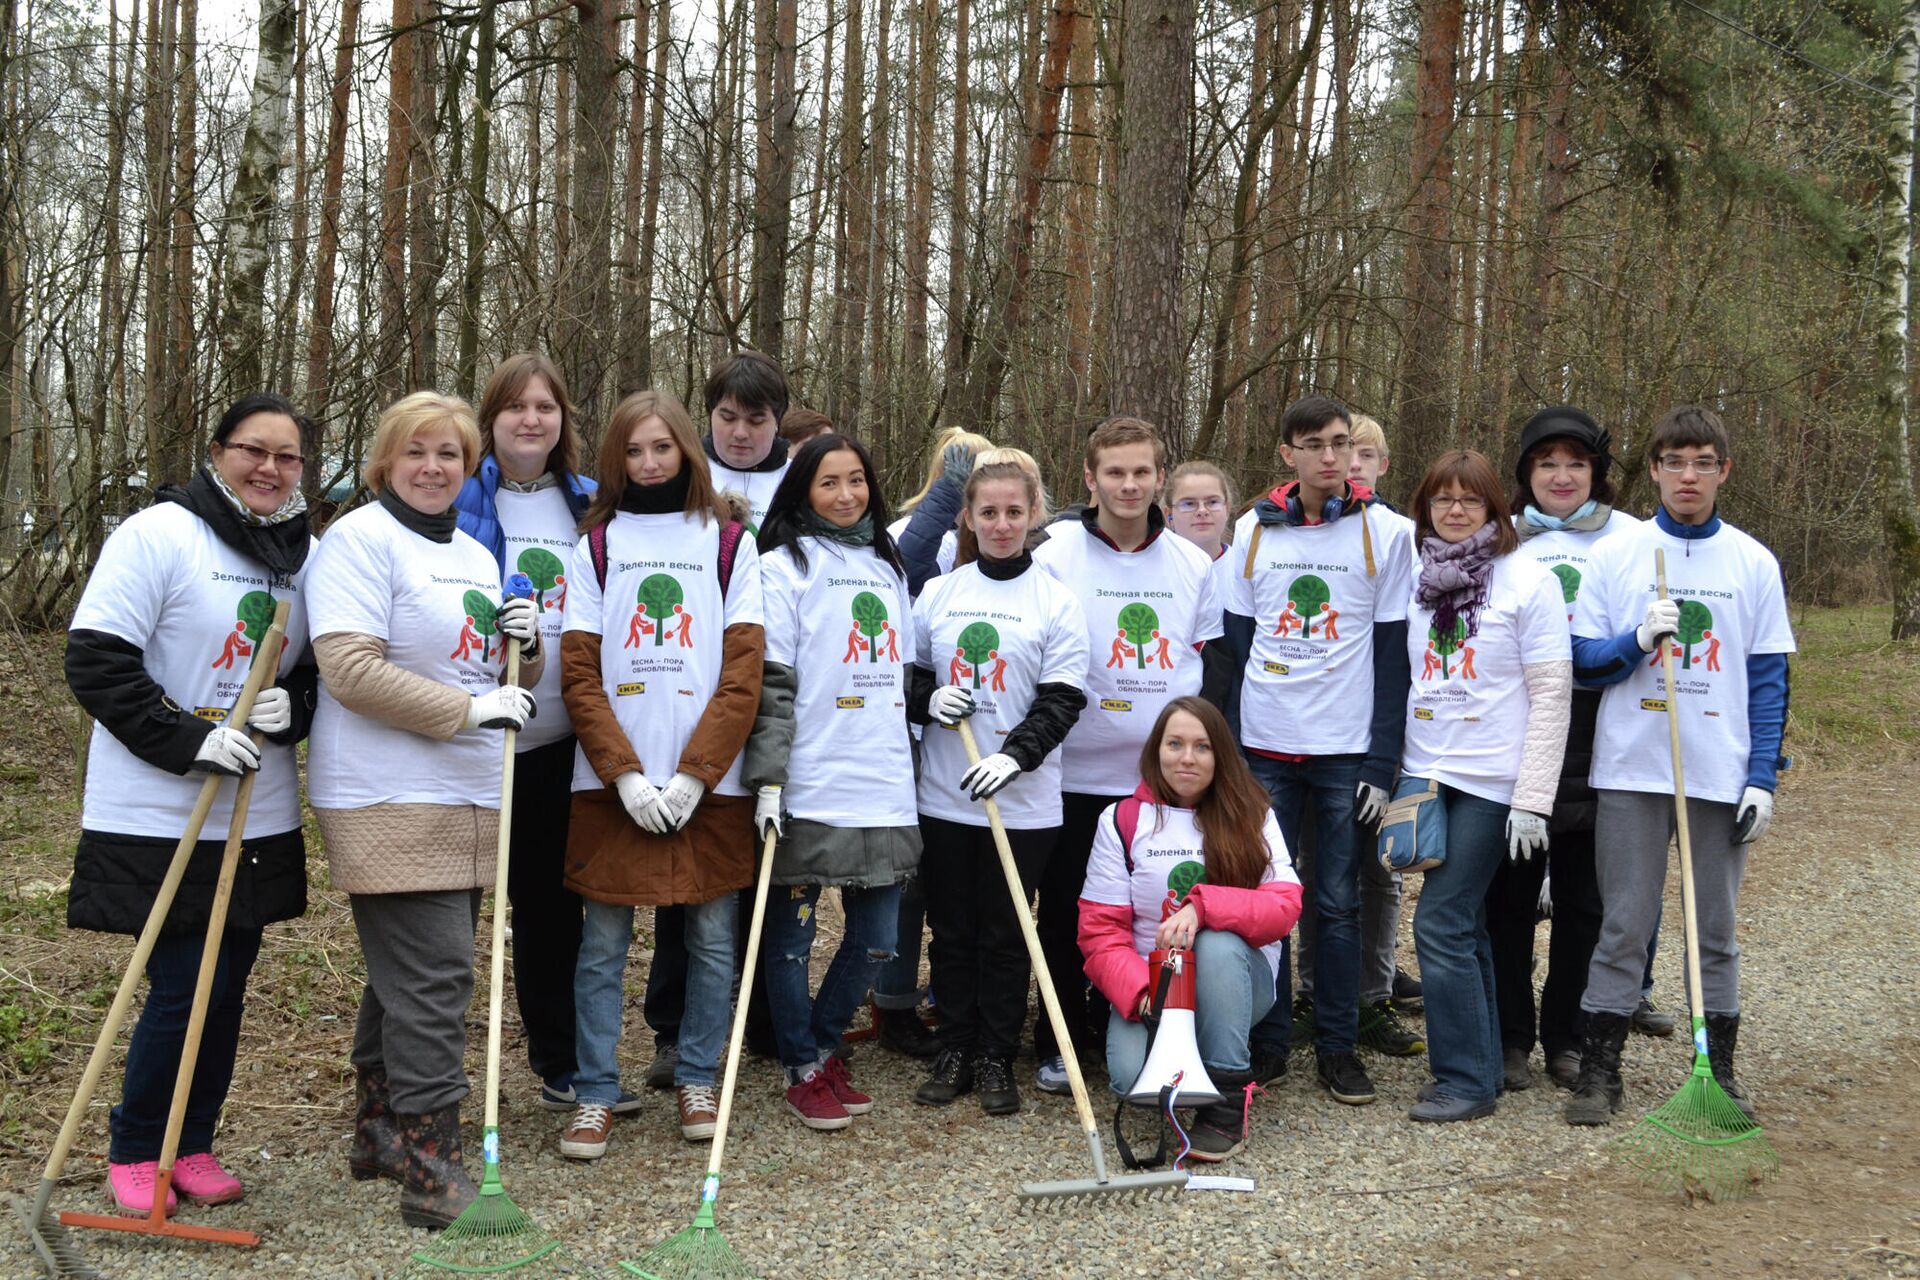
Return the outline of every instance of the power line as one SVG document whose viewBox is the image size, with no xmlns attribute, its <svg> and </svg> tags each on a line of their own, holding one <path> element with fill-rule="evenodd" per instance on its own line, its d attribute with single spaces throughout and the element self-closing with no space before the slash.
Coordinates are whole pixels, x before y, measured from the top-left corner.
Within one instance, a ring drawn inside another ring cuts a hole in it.
<svg viewBox="0 0 1920 1280">
<path fill-rule="evenodd" d="M 1816 61 L 1792 48 L 1782 45 L 1738 24 L 1731 19 L 1692 0 L 1679 0 L 1686 6 L 1737 33 L 1762 44 L 1778 53 L 1796 60 L 1835 79 L 1891 101 L 1900 101 L 1903 96 L 1886 90 Z"/>
</svg>

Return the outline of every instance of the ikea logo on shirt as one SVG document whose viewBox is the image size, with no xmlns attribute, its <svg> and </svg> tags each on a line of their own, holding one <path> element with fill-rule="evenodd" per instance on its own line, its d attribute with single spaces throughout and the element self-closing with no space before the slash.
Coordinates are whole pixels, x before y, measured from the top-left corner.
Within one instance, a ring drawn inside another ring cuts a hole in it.
<svg viewBox="0 0 1920 1280">
<path fill-rule="evenodd" d="M 223 707 L 196 707 L 193 713 L 196 717 L 218 724 L 225 721 L 228 716 L 228 709 Z"/>
<path fill-rule="evenodd" d="M 1664 712 L 1668 709 L 1665 699 L 1641 699 L 1641 709 L 1656 712 Z"/>
<path fill-rule="evenodd" d="M 644 694 L 646 687 L 645 682 L 641 681 L 619 683 L 616 687 L 616 694 L 621 697 Z"/>
<path fill-rule="evenodd" d="M 1105 711 L 1129 712 L 1133 705 L 1127 700 L 1111 698 L 1101 699 L 1100 708 Z"/>
<path fill-rule="evenodd" d="M 1426 707 L 1417 707 L 1414 711 L 1414 715 L 1416 719 L 1424 721 L 1431 721 L 1433 718 L 1433 713 L 1431 709 Z"/>
<path fill-rule="evenodd" d="M 1285 664 L 1274 661 L 1268 660 L 1263 662 L 1263 668 L 1268 674 L 1287 675 L 1291 669 Z"/>
<path fill-rule="evenodd" d="M 839 709 L 859 709 L 864 707 L 866 699 L 862 696 L 843 696 L 837 698 L 835 706 Z"/>
</svg>

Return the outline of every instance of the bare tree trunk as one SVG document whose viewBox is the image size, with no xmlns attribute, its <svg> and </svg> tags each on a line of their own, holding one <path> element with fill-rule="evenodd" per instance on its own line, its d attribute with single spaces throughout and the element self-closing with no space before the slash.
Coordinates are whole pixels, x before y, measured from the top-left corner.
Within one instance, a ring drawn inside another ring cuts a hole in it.
<svg viewBox="0 0 1920 1280">
<path fill-rule="evenodd" d="M 1125 59 L 1128 87 L 1118 181 L 1126 196 L 1119 207 L 1112 378 L 1109 401 L 1112 413 L 1137 416 L 1160 426 L 1178 457 L 1184 446 L 1185 338 L 1181 274 L 1184 224 L 1187 201 L 1187 130 L 1191 107 L 1196 11 L 1194 0 L 1135 0 L 1127 12 Z"/>
<path fill-rule="evenodd" d="M 1568 114 L 1572 88 L 1570 25 L 1562 12 L 1550 55 L 1551 81 L 1542 138 L 1542 170 L 1535 235 L 1529 340 L 1532 357 L 1526 364 L 1532 396 L 1552 402 L 1566 398 L 1560 370 L 1550 367 L 1549 329 L 1553 322 L 1553 302 L 1558 276 L 1558 240 L 1569 159 Z"/>
<path fill-rule="evenodd" d="M 776 361 L 783 360 L 787 269 L 791 237 L 791 213 L 797 103 L 794 70 L 797 40 L 797 0 L 755 0 L 755 98 L 757 123 L 753 279 L 754 312 L 751 331 L 753 345 Z"/>
<path fill-rule="evenodd" d="M 409 174 L 408 326 L 412 353 L 409 372 L 409 387 L 430 387 L 437 382 L 437 318 L 434 305 L 441 265 L 438 229 L 443 218 L 435 209 L 436 180 L 435 161 L 441 91 L 438 26 L 439 0 L 418 0 L 417 18 L 424 24 L 415 45 L 414 119 Z"/>
<path fill-rule="evenodd" d="M 292 360 L 297 331 L 297 302 L 305 286 L 306 271 L 311 251 L 311 174 L 307 136 L 308 66 L 313 49 L 309 27 L 309 6 L 297 6 L 294 54 L 293 122 L 293 181 L 290 202 L 290 262 L 284 289 L 279 291 L 280 300 L 273 308 L 275 323 L 267 377 L 272 386 L 290 393 L 292 383 Z"/>
<path fill-rule="evenodd" d="M 907 420 L 917 430 L 924 421 L 930 395 L 929 338 L 928 316 L 930 303 L 929 275 L 931 248 L 933 180 L 933 143 L 939 19 L 939 0 L 921 0 L 915 26 L 915 59 L 916 85 L 910 135 L 906 230 L 903 358 Z"/>
<path fill-rule="evenodd" d="M 460 394 L 472 401 L 478 390 L 478 356 L 480 317 L 487 263 L 485 225 L 492 136 L 496 26 L 495 0 L 479 0 L 471 136 L 463 215 L 465 248 L 456 359 L 456 381 Z"/>
<path fill-rule="evenodd" d="M 412 349 L 407 320 L 407 236 L 417 60 L 415 46 L 423 37 L 414 28 L 420 12 L 415 0 L 394 0 L 392 14 L 393 36 L 389 53 L 388 122 L 382 201 L 380 304 L 380 348 L 376 365 L 377 398 L 383 405 L 400 397 L 409 385 Z"/>
<path fill-rule="evenodd" d="M 1526 17 L 1518 67 L 1514 133 L 1509 152 L 1506 199 L 1500 239 L 1495 247 L 1496 268 L 1490 268 L 1487 289 L 1494 306 L 1493 338 L 1486 362 L 1497 384 L 1492 421 L 1505 424 L 1516 381 L 1513 354 L 1518 291 L 1515 281 L 1519 244 L 1517 230 L 1533 200 L 1533 134 L 1536 114 L 1539 53 L 1539 24 L 1535 6 L 1523 5 Z"/>
<path fill-rule="evenodd" d="M 577 23 L 574 42 L 577 92 L 573 150 L 573 217 L 575 240 L 564 277 L 556 347 L 587 440 L 596 442 L 604 408 L 603 389 L 615 339 L 611 290 L 612 174 L 616 140 L 617 90 L 613 0 L 573 0 Z"/>
<path fill-rule="evenodd" d="M 890 102 L 892 98 L 890 44 L 894 0 L 880 0 L 875 45 L 874 101 L 871 136 L 867 150 L 870 161 L 867 177 L 873 203 L 867 236 L 869 254 L 865 274 L 869 333 L 865 342 L 869 362 L 866 394 L 868 407 L 862 414 L 866 431 L 883 457 L 888 452 L 891 399 L 887 394 L 890 318 L 886 284 L 891 237 L 888 160 L 892 150 Z"/>
<path fill-rule="evenodd" d="M 264 284 L 271 257 L 269 231 L 276 205 L 276 189 L 289 121 L 289 93 L 294 53 L 295 17 L 293 0 L 261 0 L 259 42 L 248 125 L 239 156 L 239 170 L 227 204 L 226 316 L 219 329 L 228 396 L 245 395 L 263 386 L 263 357 L 266 345 Z"/>
<path fill-rule="evenodd" d="M 167 127 L 169 96 L 175 53 L 176 0 L 148 0 L 149 41 L 145 58 L 143 124 L 146 211 L 143 252 L 147 260 L 142 406 L 146 427 L 146 457 L 153 459 L 163 446 L 167 355 L 170 344 L 167 303 L 170 293 L 170 265 L 169 234 L 172 197 L 171 137 Z M 156 484 L 150 469 L 147 483 Z"/>
<path fill-rule="evenodd" d="M 639 389 L 652 384 L 652 303 L 656 269 L 664 123 L 667 89 L 667 59 L 671 41 L 670 0 L 656 0 L 654 11 L 655 29 L 646 181 L 639 258 L 638 278 L 635 291 L 637 313 L 632 327 L 640 341 L 634 364 L 634 388 Z"/>
<path fill-rule="evenodd" d="M 809 344 L 813 329 L 812 317 L 820 235 L 824 217 L 823 205 L 830 211 L 831 201 L 828 165 L 831 115 L 834 45 L 830 37 L 821 41 L 823 69 L 819 82 L 820 101 L 808 212 L 806 245 L 803 255 L 799 313 L 799 327 L 788 372 L 791 377 L 796 371 L 809 373 Z M 826 0 L 824 30 L 830 33 L 836 25 L 834 0 Z"/>
<path fill-rule="evenodd" d="M 1421 0 L 1419 66 L 1415 90 L 1416 123 L 1412 143 L 1411 198 L 1404 287 L 1408 301 L 1404 323 L 1400 381 L 1404 392 L 1398 424 L 1404 435 L 1403 456 L 1432 457 L 1448 432 L 1451 409 L 1449 366 L 1451 299 L 1451 147 L 1458 56 L 1463 17 L 1461 0 Z"/>
<path fill-rule="evenodd" d="M 842 277 L 829 340 L 833 373 L 828 413 L 840 428 L 851 431 L 859 429 L 860 390 L 866 297 L 867 235 L 871 203 L 865 181 L 865 125 L 864 44 L 862 32 L 862 0 L 848 0 L 845 20 L 844 73 L 840 128 L 840 164 L 841 192 L 836 241 L 836 271 Z"/>
<path fill-rule="evenodd" d="M 197 99 L 197 0 L 180 0 L 175 109 L 173 127 L 174 162 L 169 315 L 168 329 L 171 340 L 159 454 L 149 458 L 149 473 L 156 484 L 186 482 L 198 457 L 198 442 L 194 437 L 194 326 L 192 310 L 196 274 L 193 262 L 196 233 L 195 210 Z"/>
<path fill-rule="evenodd" d="M 340 244 L 340 224 L 348 111 L 351 101 L 354 52 L 358 38 L 360 0 L 343 0 L 340 29 L 333 68 L 326 149 L 322 179 L 319 238 L 316 255 L 313 311 L 309 330 L 305 390 L 308 410 L 324 427 L 329 405 L 335 402 L 327 375 L 332 353 L 336 263 Z M 310 501 L 318 499 L 322 468 L 310 465 L 303 473 L 303 484 Z"/>
<path fill-rule="evenodd" d="M 1880 342 L 1882 431 L 1881 462 L 1881 505 L 1894 598 L 1892 639 L 1899 640 L 1920 636 L 1920 516 L 1911 461 L 1908 342 L 1915 298 L 1911 264 L 1911 244 L 1916 213 L 1920 213 L 1920 187 L 1915 184 L 1914 148 L 1920 143 L 1920 39 L 1920 0 L 1905 0 L 1895 51 L 1891 97 L 1885 123 L 1887 174 L 1879 194 L 1882 277 Z"/>
<path fill-rule="evenodd" d="M 1093 286 L 1100 143 L 1096 121 L 1096 43 L 1091 0 L 1075 0 L 1073 50 L 1069 65 L 1070 95 L 1068 134 L 1069 186 L 1065 200 L 1064 243 L 1066 358 L 1062 399 L 1076 422 L 1087 410 L 1093 359 Z"/>
<path fill-rule="evenodd" d="M 616 373 L 615 400 L 644 388 L 637 367 L 641 337 L 638 332 L 639 312 L 639 239 L 644 203 L 644 167 L 646 139 L 647 80 L 644 73 L 650 30 L 649 0 L 635 0 L 632 17 L 633 35 L 629 65 L 631 75 L 626 132 L 626 166 L 623 193 L 622 242 L 618 261 L 620 336 Z"/>
<path fill-rule="evenodd" d="M 969 360 L 969 345 L 966 322 L 968 299 L 966 267 L 968 239 L 968 127 L 971 0 L 955 0 L 955 74 L 949 191 L 948 281 L 946 325 L 943 359 L 947 397 L 952 397 L 961 387 Z"/>
</svg>

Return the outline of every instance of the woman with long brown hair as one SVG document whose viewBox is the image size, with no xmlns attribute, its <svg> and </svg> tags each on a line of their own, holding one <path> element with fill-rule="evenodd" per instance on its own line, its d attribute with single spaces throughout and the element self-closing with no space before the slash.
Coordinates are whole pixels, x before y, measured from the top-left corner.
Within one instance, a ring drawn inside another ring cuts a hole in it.
<svg viewBox="0 0 1920 1280">
<path fill-rule="evenodd" d="M 1192 1159 L 1217 1163 L 1243 1151 L 1246 1141 L 1245 1086 L 1252 1082 L 1249 1030 L 1273 1005 L 1279 946 L 1300 916 L 1302 891 L 1265 791 L 1248 768 L 1220 711 L 1199 696 L 1182 696 L 1165 705 L 1140 753 L 1141 782 L 1134 795 L 1101 815 L 1080 900 L 1080 940 L 1087 975 L 1112 1004 L 1106 1050 L 1109 1081 L 1119 1094 L 1129 1090 L 1147 1059 L 1149 1035 L 1142 1021 L 1150 1000 L 1149 953 L 1170 947 L 1192 950 L 1195 959 L 1196 1029 L 1200 1057 L 1225 1099 L 1200 1108 L 1190 1135 Z"/>
</svg>

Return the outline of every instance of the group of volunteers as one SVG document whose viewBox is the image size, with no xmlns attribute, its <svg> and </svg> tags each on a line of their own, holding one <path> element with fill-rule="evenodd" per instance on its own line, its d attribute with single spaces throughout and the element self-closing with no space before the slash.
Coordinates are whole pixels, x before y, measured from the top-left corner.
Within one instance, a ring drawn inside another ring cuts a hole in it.
<svg viewBox="0 0 1920 1280">
<path fill-rule="evenodd" d="M 1162 432 L 1133 417 L 1103 421 L 1084 443 L 1085 501 L 1055 515 L 1033 458 L 958 428 L 936 441 L 925 486 L 895 514 L 866 446 L 795 405 L 777 363 L 743 350 L 714 368 L 703 390 L 707 432 L 664 390 L 628 395 L 586 459 L 562 373 L 542 354 L 514 355 L 493 371 L 479 405 L 417 391 L 382 412 L 363 474 L 371 498 L 311 536 L 301 480 L 317 445 L 296 406 L 270 393 L 238 400 L 217 423 L 204 468 L 111 534 L 72 620 L 65 670 L 94 727 L 68 920 L 75 927 L 133 934 L 142 927 L 204 774 L 259 771 L 170 1195 L 214 1205 L 244 1194 L 212 1152 L 262 929 L 307 907 L 296 743 L 334 884 L 349 900 L 367 974 L 353 1035 L 353 1177 L 397 1181 L 406 1223 L 441 1227 L 473 1200 L 460 1127 L 476 921 L 493 869 L 502 801 L 499 730 L 516 729 L 508 871 L 515 989 L 540 1105 L 566 1114 L 561 1154 L 591 1161 L 641 1100 L 624 1087 L 620 1052 L 636 907 L 654 908 L 643 1014 L 655 1041 L 646 1083 L 672 1089 L 682 1136 L 710 1139 L 733 1000 L 750 1002 L 750 1041 L 780 1064 L 788 1111 L 809 1129 L 842 1130 L 877 1104 L 854 1080 L 846 1034 L 870 997 L 881 1045 L 932 1060 L 913 1102 L 1015 1113 L 1033 976 L 983 800 L 994 798 L 1066 1015 L 1064 1044 L 1044 1017 L 1033 1028 L 1040 1092 L 1067 1092 L 1070 1054 L 1129 1089 L 1148 1054 L 1157 949 L 1194 953 L 1198 1053 L 1222 1096 L 1185 1122 L 1193 1160 L 1222 1161 L 1246 1147 L 1251 1096 L 1310 1038 L 1318 1081 L 1342 1104 L 1376 1099 L 1360 1048 L 1429 1061 L 1412 1120 L 1469 1121 L 1527 1079 L 1536 1036 L 1573 1124 L 1606 1124 L 1622 1102 L 1620 1055 L 1644 1003 L 1674 816 L 1661 646 L 1677 667 L 1710 1057 L 1721 1086 L 1750 1110 L 1732 1069 L 1740 1018 L 1735 906 L 1749 848 L 1771 818 L 1793 646 L 1776 559 L 1717 513 L 1734 462 L 1726 427 L 1710 408 L 1676 407 L 1650 426 L 1643 463 L 1659 497 L 1649 520 L 1615 510 L 1610 435 L 1579 408 L 1543 408 L 1521 429 L 1511 487 L 1480 452 L 1450 449 L 1426 467 L 1404 516 L 1373 487 L 1391 462 L 1381 425 L 1320 394 L 1290 404 L 1278 425 L 1287 478 L 1238 514 L 1228 478 L 1204 461 L 1171 470 Z M 111 1122 L 110 1193 L 124 1213 L 147 1213 L 223 842 L 201 840 L 165 926 Z M 243 725 L 225 720 L 278 603 L 291 603 L 285 651 Z M 737 991 L 759 849 L 776 839 L 759 982 Z M 845 928 L 817 987 L 809 973 L 823 890 L 836 887 Z M 1394 964 L 1403 886 L 1417 872 L 1416 978 Z M 1549 899 L 1554 927 L 1538 1010 L 1532 980 L 1534 930 Z M 532 581 L 532 599 L 502 597 L 513 574 Z"/>
</svg>

